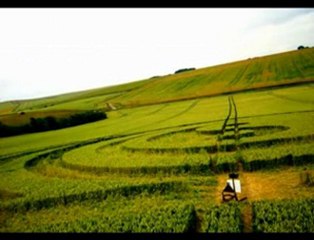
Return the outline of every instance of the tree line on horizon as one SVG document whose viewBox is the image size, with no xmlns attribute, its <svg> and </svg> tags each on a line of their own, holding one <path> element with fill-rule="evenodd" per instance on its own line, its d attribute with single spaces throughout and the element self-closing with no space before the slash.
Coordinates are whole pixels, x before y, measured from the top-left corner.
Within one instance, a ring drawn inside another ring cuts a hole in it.
<svg viewBox="0 0 314 240">
<path fill-rule="evenodd" d="M 81 113 L 77 113 L 64 118 L 60 118 L 58 119 L 52 116 L 48 116 L 43 118 L 37 118 L 31 117 L 29 123 L 24 125 L 18 126 L 9 126 L 4 124 L 0 122 L 0 137 L 5 137 L 19 135 L 29 133 L 40 132 L 65 128 L 75 126 L 100 120 L 106 119 L 107 117 L 106 113 L 101 111 L 97 111 L 88 111 Z"/>
</svg>

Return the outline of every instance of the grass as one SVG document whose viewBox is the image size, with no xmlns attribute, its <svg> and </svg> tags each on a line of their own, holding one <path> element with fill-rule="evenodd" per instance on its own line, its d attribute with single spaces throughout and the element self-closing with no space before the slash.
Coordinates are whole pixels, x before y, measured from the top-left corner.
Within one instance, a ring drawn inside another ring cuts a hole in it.
<svg viewBox="0 0 314 240">
<path fill-rule="evenodd" d="M 220 206 L 215 205 L 207 208 L 206 211 L 204 218 L 204 227 L 203 231 L 207 233 L 230 233 L 230 232 L 234 233 L 238 233 L 242 232 L 242 225 L 240 213 L 240 208 L 238 204 L 233 203 Z"/>
<path fill-rule="evenodd" d="M 106 111 L 109 119 L 64 129 L 4 138 L 0 138 L 0 231 L 99 231 L 112 228 L 116 231 L 169 231 L 244 232 L 242 205 L 221 205 L 221 193 L 230 171 L 239 171 L 243 191 L 239 196 L 248 198 L 246 207 L 260 200 L 282 201 L 314 199 L 312 187 L 301 183 L 300 176 L 306 167 L 309 174 L 313 175 L 313 153 L 314 109 L 313 83 L 267 88 L 263 88 L 258 91 L 241 91 L 250 89 L 289 83 L 310 81 L 313 76 L 313 49 L 298 51 L 258 58 L 151 79 L 123 85 L 34 100 L 0 103 L 0 117 L 13 124 L 18 124 L 18 112 L 25 111 L 25 118 L 39 114 L 57 114 L 90 109 L 117 108 Z M 168 222 L 154 230 L 150 223 Z M 232 95 L 213 95 L 240 90 Z M 232 219 L 232 225 L 222 224 Z M 187 206 L 188 211 L 177 210 Z M 139 212 L 141 217 L 134 216 L 134 212 Z M 148 225 L 141 221 L 146 218 Z M 231 211 L 233 216 L 225 214 Z"/>
<path fill-rule="evenodd" d="M 253 204 L 253 212 L 254 216 L 253 223 L 253 229 L 257 232 L 282 232 L 286 233 L 291 232 L 297 233 L 304 232 L 314 232 L 314 221 L 312 212 L 313 210 L 314 204 L 313 200 L 299 200 L 297 201 L 288 201 L 266 202 L 268 201 L 257 202 Z"/>
<path fill-rule="evenodd" d="M 122 198 L 118 200 L 116 197 L 109 198 L 104 202 L 89 202 L 80 206 L 74 205 L 66 207 L 60 206 L 54 209 L 46 209 L 38 211 L 29 211 L 24 217 L 17 215 L 4 222 L 4 229 L 7 231 L 14 229 L 19 232 L 104 232 L 185 232 L 194 227 L 189 216 L 193 217 L 193 208 L 186 204 L 182 204 L 179 200 L 168 200 L 161 196 L 149 197 L 142 195 L 131 198 Z M 81 214 L 77 215 L 77 211 L 83 212 Z M 127 206 L 131 204 L 132 207 Z M 133 224 L 128 223 L 133 222 Z"/>
</svg>

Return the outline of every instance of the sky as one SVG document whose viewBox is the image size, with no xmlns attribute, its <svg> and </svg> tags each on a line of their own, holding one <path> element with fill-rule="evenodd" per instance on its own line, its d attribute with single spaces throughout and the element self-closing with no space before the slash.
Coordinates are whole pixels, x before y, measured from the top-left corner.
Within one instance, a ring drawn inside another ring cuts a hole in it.
<svg viewBox="0 0 314 240">
<path fill-rule="evenodd" d="M 300 45 L 314 47 L 314 8 L 282 8 L 244 8 L 204 8 L 142 8 L 138 9 L 134 8 L 33 8 L 1 8 L 0 13 L 0 102 L 10 100 L 35 98 L 119 84 L 172 73 L 181 68 L 201 68 L 253 57 L 294 50 Z"/>
</svg>

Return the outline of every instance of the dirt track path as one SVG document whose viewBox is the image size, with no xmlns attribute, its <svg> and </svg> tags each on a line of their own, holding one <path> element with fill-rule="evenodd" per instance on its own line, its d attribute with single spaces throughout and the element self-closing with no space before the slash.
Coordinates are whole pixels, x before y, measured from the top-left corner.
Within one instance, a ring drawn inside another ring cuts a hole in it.
<svg viewBox="0 0 314 240">
<path fill-rule="evenodd" d="M 241 159 L 237 159 L 237 171 L 239 174 L 239 179 L 241 183 L 241 193 L 238 193 L 237 196 L 239 200 L 247 198 L 249 199 L 250 193 L 250 189 L 249 180 L 247 174 L 243 170 L 243 165 Z M 223 135 L 224 130 L 231 115 L 232 109 L 234 112 L 234 132 L 235 138 L 236 152 L 240 150 L 239 144 L 240 144 L 239 140 L 238 115 L 236 104 L 232 95 L 229 99 L 229 112 L 223 126 L 222 133 Z M 252 207 L 248 200 L 243 200 L 247 202 L 243 208 L 241 213 L 241 217 L 243 222 L 243 232 L 252 232 Z M 226 182 L 229 177 L 227 173 L 218 175 L 217 179 L 218 183 L 216 192 L 215 199 L 216 204 L 222 204 L 222 191 L 226 185 Z"/>
<path fill-rule="evenodd" d="M 243 223 L 243 231 L 244 233 L 248 233 L 252 232 L 252 207 L 250 203 L 248 203 L 243 209 L 241 215 Z"/>
</svg>

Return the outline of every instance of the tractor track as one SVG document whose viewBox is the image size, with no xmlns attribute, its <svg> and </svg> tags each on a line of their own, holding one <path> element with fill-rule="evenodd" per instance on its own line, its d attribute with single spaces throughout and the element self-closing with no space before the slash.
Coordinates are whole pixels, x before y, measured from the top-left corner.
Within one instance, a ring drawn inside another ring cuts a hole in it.
<svg viewBox="0 0 314 240">
<path fill-rule="evenodd" d="M 243 159 L 241 155 L 241 147 L 243 147 L 240 142 L 240 136 L 241 136 L 239 127 L 238 116 L 238 112 L 236 104 L 234 99 L 232 95 L 228 98 L 229 104 L 229 111 L 223 126 L 225 128 L 230 117 L 233 111 L 234 117 L 234 124 L 229 124 L 229 126 L 233 126 L 234 136 L 234 144 L 236 155 L 236 170 L 241 176 L 242 185 L 247 186 L 249 185 L 245 184 L 246 181 L 246 177 L 244 171 L 243 163 Z M 241 216 L 243 227 L 243 232 L 247 233 L 252 232 L 252 208 L 250 203 L 246 203 L 246 204 L 241 210 Z M 245 197 L 241 199 L 239 200 L 241 201 L 246 199 L 246 197 Z M 225 129 L 224 128 L 222 133 L 224 133 Z M 249 191 L 246 188 L 245 192 Z"/>
</svg>

